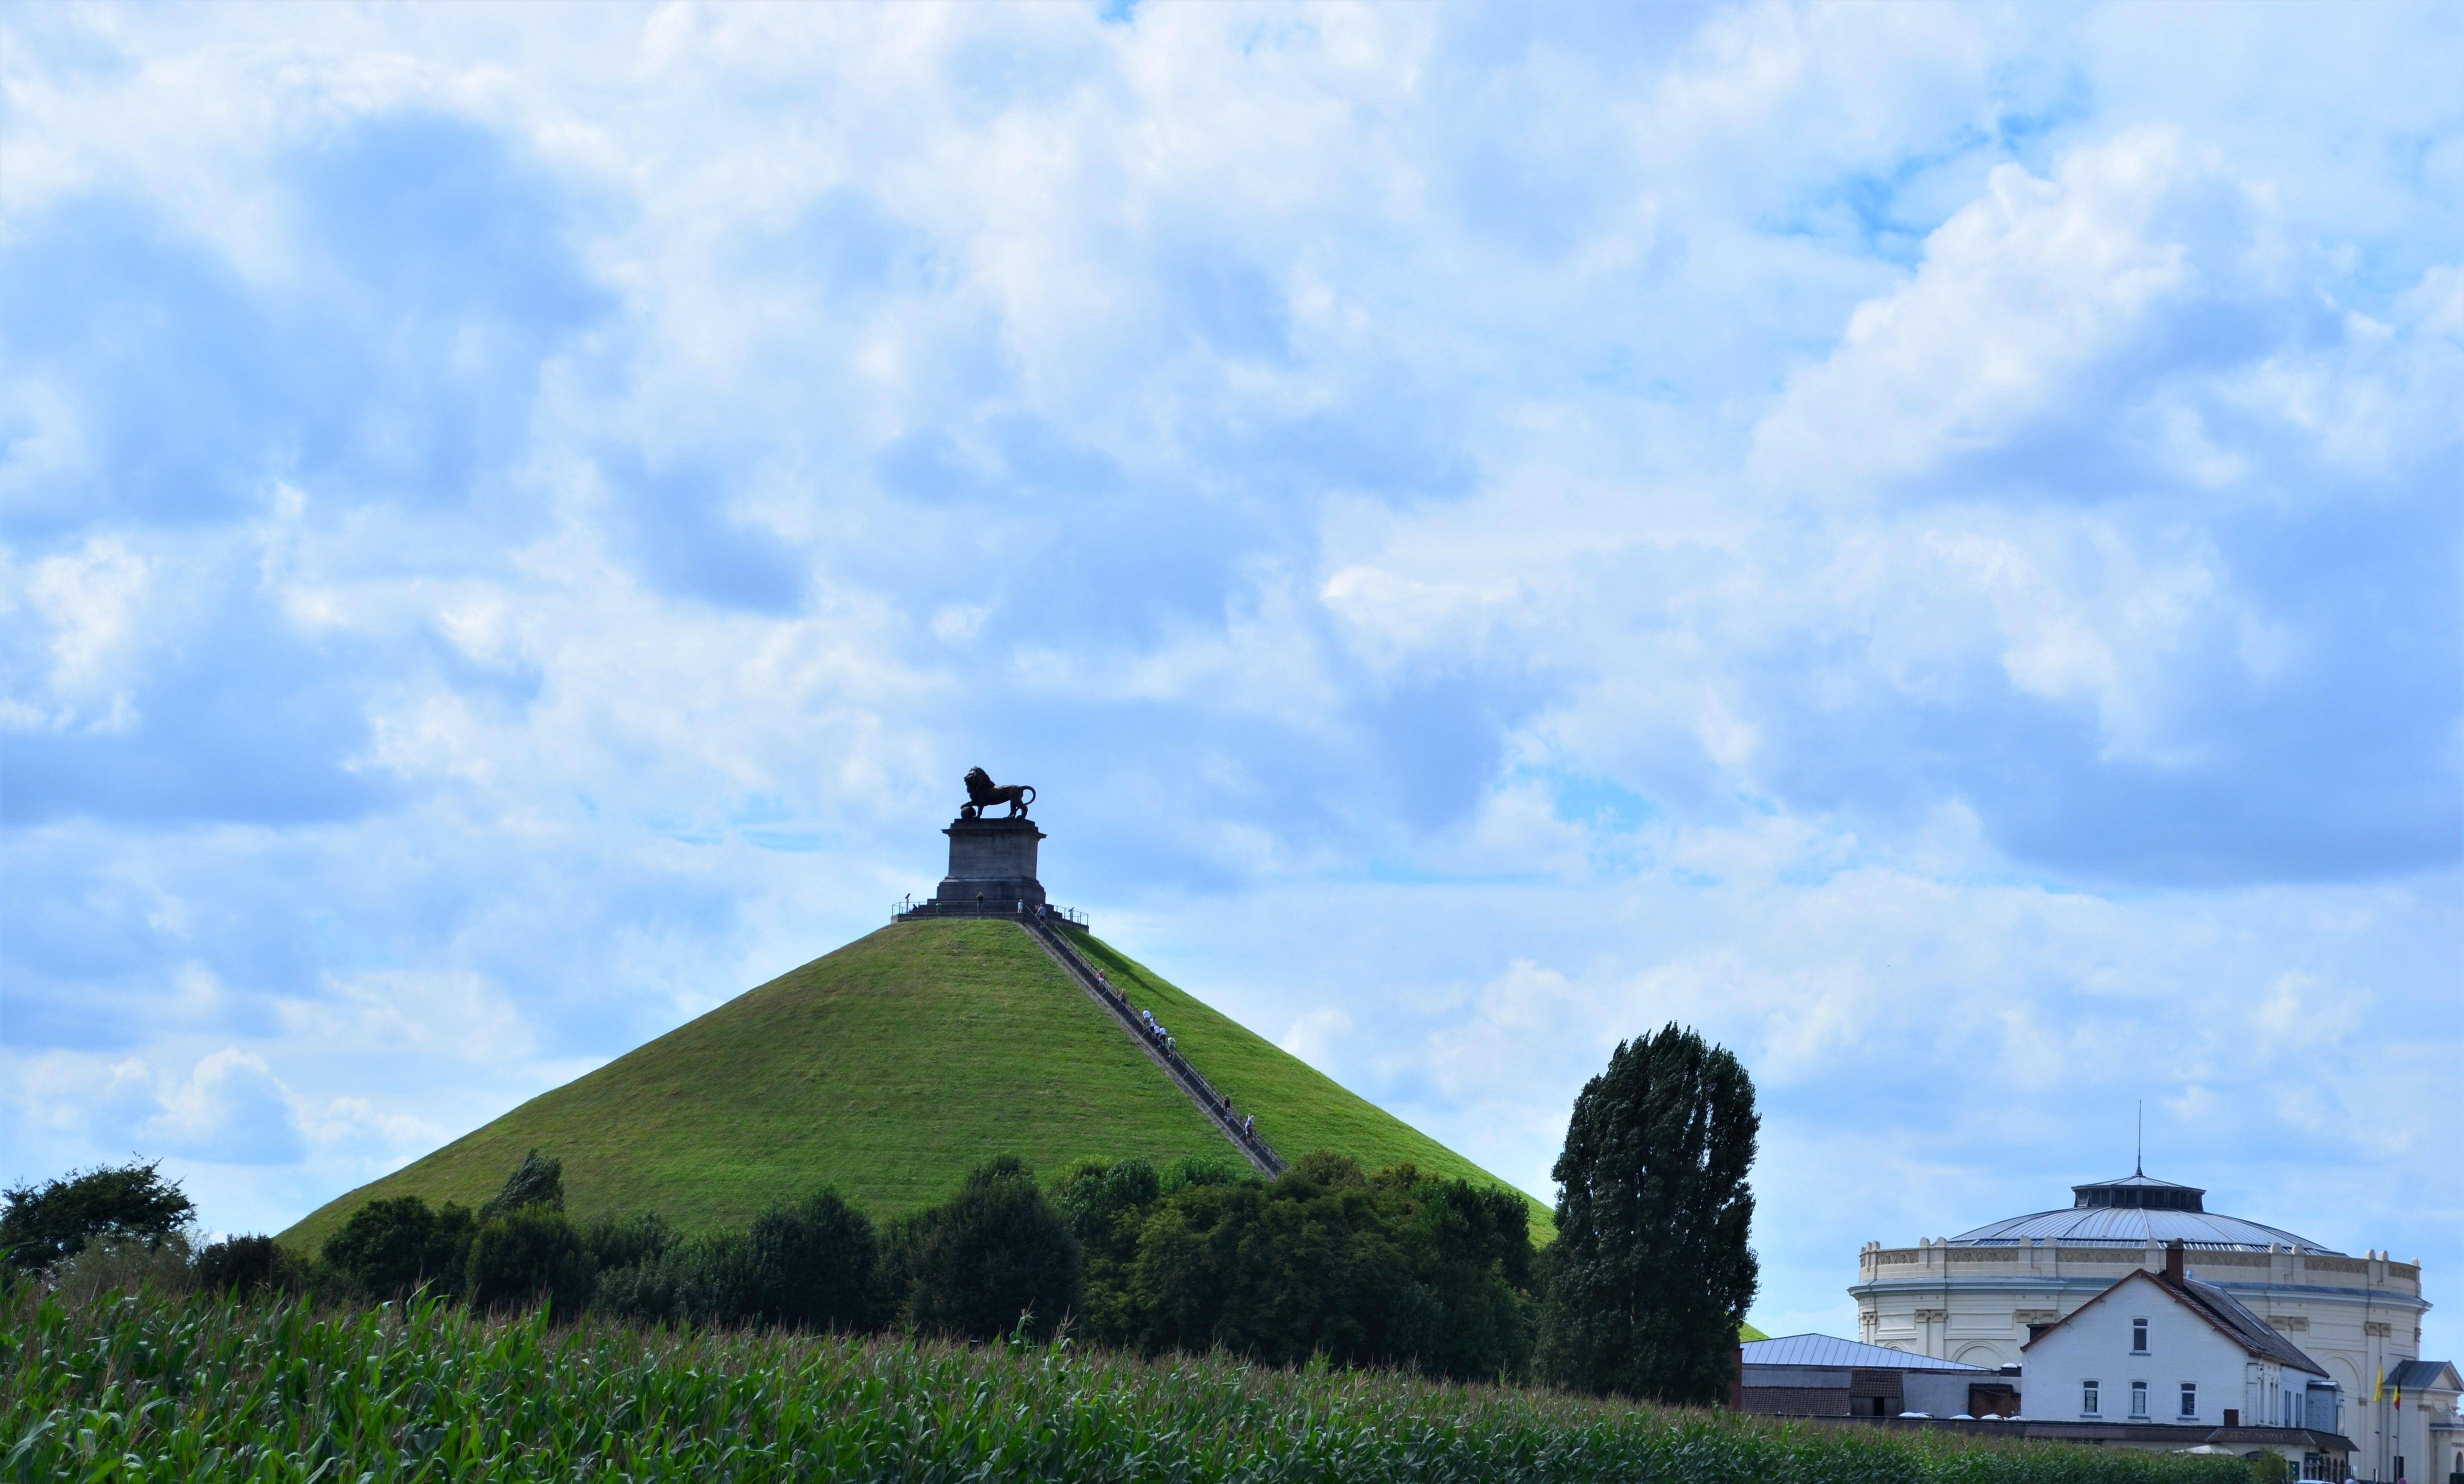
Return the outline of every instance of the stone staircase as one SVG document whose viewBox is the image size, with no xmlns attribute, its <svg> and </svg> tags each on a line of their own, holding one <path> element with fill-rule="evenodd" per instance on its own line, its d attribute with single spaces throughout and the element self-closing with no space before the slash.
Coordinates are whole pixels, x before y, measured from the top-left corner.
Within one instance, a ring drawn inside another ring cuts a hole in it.
<svg viewBox="0 0 2464 1484">
<path fill-rule="evenodd" d="M 1105 984 L 1057 923 L 1026 914 L 1014 919 L 1093 1001 L 1102 1006 L 1153 1061 L 1161 1068 L 1258 1171 L 1270 1177 L 1280 1174 L 1287 1163 L 1262 1136 L 1243 1132 L 1241 1112 L 1177 1051 L 1159 1044 L 1148 1033 L 1136 1010 L 1124 994 L 1107 989 Z"/>
</svg>

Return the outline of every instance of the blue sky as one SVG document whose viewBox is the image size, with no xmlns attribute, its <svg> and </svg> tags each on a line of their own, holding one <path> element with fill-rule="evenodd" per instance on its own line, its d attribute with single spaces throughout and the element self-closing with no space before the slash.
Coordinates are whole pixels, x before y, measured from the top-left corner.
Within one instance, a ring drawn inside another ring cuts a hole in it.
<svg viewBox="0 0 2464 1484">
<path fill-rule="evenodd" d="M 656 7 L 10 8 L 0 25 L 0 1175 L 161 1154 L 221 1230 L 269 1228 L 877 923 L 933 879 L 964 767 L 1038 785 L 1049 887 L 1120 944 L 1388 1107 L 1542 1193 L 1573 1096 L 1620 1037 L 1686 1020 L 1740 1052 L 1764 1097 L 1758 1323 L 1846 1334 L 1857 1247 L 1960 1231 L 2125 1169 L 2144 1099 L 2151 1172 L 2210 1186 L 2219 1209 L 2431 1264 L 2431 1352 L 2464 1351 L 2458 1108 L 2464 1105 L 2464 19 L 2453 7 Z"/>
</svg>

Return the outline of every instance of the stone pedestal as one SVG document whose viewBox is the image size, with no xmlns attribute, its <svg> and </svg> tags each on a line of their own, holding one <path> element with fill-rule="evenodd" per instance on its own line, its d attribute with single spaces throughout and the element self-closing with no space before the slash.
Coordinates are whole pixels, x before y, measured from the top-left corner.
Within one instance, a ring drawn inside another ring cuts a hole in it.
<svg viewBox="0 0 2464 1484">
<path fill-rule="evenodd" d="M 957 819 L 943 831 L 950 839 L 949 875 L 940 882 L 935 900 L 952 907 L 975 907 L 979 899 L 986 910 L 1004 910 L 1021 901 L 1030 909 L 1047 901 L 1037 875 L 1038 844 L 1045 836 L 1029 818 Z"/>
</svg>

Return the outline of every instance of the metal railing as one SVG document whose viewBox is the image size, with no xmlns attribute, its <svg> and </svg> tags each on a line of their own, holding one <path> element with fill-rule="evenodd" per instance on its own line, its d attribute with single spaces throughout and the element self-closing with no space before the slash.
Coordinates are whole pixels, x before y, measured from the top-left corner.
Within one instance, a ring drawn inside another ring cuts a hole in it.
<svg viewBox="0 0 2464 1484">
<path fill-rule="evenodd" d="M 918 901 L 910 894 L 892 904 L 891 919 L 894 922 L 923 919 L 957 918 L 1012 919 L 1024 919 L 1038 916 L 1032 906 L 1023 904 L 1015 898 L 978 902 L 951 901 L 930 898 Z M 1050 919 L 1083 930 L 1090 930 L 1089 919 L 1077 910 L 1045 904 L 1044 912 Z"/>
<path fill-rule="evenodd" d="M 1192 1066 L 1168 1040 L 1151 1033 L 1125 994 L 1095 970 L 1051 922 L 1029 916 L 1022 922 L 1053 951 L 1056 958 L 1087 990 L 1111 1008 L 1123 1027 L 1155 1052 L 1194 1102 L 1268 1175 L 1281 1174 L 1288 1165 L 1266 1140 L 1243 1123 L 1231 1100 Z"/>
</svg>

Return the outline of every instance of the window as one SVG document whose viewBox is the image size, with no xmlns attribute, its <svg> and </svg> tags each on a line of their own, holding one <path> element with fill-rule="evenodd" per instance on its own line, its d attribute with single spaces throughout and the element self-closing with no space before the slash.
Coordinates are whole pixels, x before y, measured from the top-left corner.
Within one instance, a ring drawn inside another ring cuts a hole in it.
<svg viewBox="0 0 2464 1484">
<path fill-rule="evenodd" d="M 2132 1319 L 2132 1354 L 2148 1354 L 2149 1322 L 2145 1318 Z"/>
<path fill-rule="evenodd" d="M 2100 1383 L 2095 1380 L 2087 1380 L 2082 1383 L 2082 1393 L 2081 1415 L 2094 1417 L 2100 1413 Z"/>
<path fill-rule="evenodd" d="M 2180 1390 L 2180 1416 L 2184 1418 L 2194 1418 L 2197 1414 L 2197 1389 L 2194 1383 L 2182 1383 Z"/>
<path fill-rule="evenodd" d="M 2130 1384 L 2131 1406 L 2130 1414 L 2133 1418 L 2145 1420 L 2148 1415 L 2148 1384 L 2143 1381 L 2135 1381 Z"/>
</svg>

